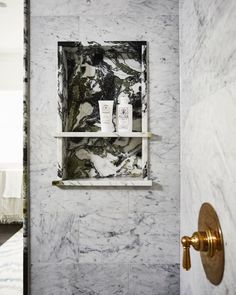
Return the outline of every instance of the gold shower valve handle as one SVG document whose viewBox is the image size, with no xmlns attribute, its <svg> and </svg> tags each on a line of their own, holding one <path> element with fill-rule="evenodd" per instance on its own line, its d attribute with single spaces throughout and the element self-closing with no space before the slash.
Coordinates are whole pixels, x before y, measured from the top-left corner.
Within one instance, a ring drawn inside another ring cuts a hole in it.
<svg viewBox="0 0 236 295">
<path fill-rule="evenodd" d="M 190 250 L 190 238 L 188 236 L 184 236 L 183 238 L 182 236 L 181 242 L 183 246 L 183 268 L 187 270 L 189 270 L 191 267 Z"/>
<path fill-rule="evenodd" d="M 206 230 L 205 232 L 194 232 L 192 236 L 193 237 L 190 237 L 186 236 L 182 237 L 181 241 L 183 248 L 183 268 L 187 270 L 191 269 L 190 249 L 190 245 L 191 246 L 197 251 L 206 252 L 209 257 L 213 257 L 217 249 L 219 250 L 221 244 L 221 240 L 218 235 L 210 230 Z"/>
<path fill-rule="evenodd" d="M 190 250 L 190 246 L 193 246 L 194 249 L 198 251 L 201 249 L 201 251 L 204 251 L 203 246 L 205 244 L 204 241 L 205 236 L 204 233 L 196 232 L 190 237 L 186 236 L 182 237 L 181 241 L 183 248 L 183 268 L 187 270 L 189 270 L 191 267 Z"/>
<path fill-rule="evenodd" d="M 219 220 L 217 214 L 212 206 L 208 203 L 204 203 L 201 207 L 199 212 L 198 223 L 198 231 L 194 232 L 191 237 L 185 236 L 182 237 L 181 241 L 183 248 L 183 268 L 188 271 L 191 267 L 190 250 L 191 246 L 197 251 L 199 251 L 202 263 L 206 276 L 212 284 L 217 285 L 222 281 L 224 270 L 224 245 L 222 232 Z"/>
</svg>

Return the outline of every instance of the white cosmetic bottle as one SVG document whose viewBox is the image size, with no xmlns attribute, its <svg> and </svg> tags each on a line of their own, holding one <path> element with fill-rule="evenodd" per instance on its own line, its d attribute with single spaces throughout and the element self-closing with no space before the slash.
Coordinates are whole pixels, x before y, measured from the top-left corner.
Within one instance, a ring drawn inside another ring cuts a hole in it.
<svg viewBox="0 0 236 295">
<path fill-rule="evenodd" d="M 127 97 L 122 96 L 119 100 L 119 103 L 116 108 L 116 126 L 117 132 L 132 132 L 133 122 L 133 108 L 131 104 L 129 104 L 129 98 Z"/>
</svg>

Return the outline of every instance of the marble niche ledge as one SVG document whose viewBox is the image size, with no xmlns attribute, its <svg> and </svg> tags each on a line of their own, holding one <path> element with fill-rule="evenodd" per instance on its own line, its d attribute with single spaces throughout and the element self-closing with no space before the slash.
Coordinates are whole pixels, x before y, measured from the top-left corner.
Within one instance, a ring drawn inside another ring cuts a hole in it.
<svg viewBox="0 0 236 295">
<path fill-rule="evenodd" d="M 150 132 L 108 132 L 60 132 L 55 135 L 55 138 L 61 138 L 70 137 L 68 138 L 77 137 L 131 137 L 144 138 L 148 138 L 152 137 L 152 133 Z"/>
<path fill-rule="evenodd" d="M 120 180 L 122 179 L 117 180 L 111 179 L 113 180 L 105 179 L 88 180 L 86 179 L 84 180 L 80 179 L 76 179 L 74 180 L 56 180 L 52 181 L 52 185 L 63 188 L 64 187 L 69 187 L 88 186 L 138 186 L 143 187 L 152 186 L 152 180 L 140 180 L 125 180 L 127 179 Z"/>
</svg>

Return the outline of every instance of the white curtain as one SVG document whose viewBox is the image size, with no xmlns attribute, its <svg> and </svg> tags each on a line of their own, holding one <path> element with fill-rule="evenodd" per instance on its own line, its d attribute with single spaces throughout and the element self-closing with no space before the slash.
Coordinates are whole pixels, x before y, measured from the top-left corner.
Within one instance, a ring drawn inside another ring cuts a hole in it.
<svg viewBox="0 0 236 295">
<path fill-rule="evenodd" d="M 22 222 L 23 210 L 22 198 L 21 194 L 22 178 L 19 173 L 22 173 L 23 147 L 23 96 L 22 91 L 0 91 L 0 223 Z"/>
<path fill-rule="evenodd" d="M 10 170 L 6 171 L 0 170 L 0 223 L 6 223 L 8 224 L 17 222 L 18 223 L 23 221 L 23 211 L 22 190 L 22 177 L 20 178 L 20 174 L 22 175 L 22 171 Z M 17 176 L 19 178 L 17 182 L 16 180 L 12 186 L 12 182 L 7 181 L 7 173 L 11 172 L 10 173 L 12 172 L 12 176 L 16 177 Z M 10 187 L 6 187 L 10 185 L 9 184 L 11 185 Z"/>
</svg>

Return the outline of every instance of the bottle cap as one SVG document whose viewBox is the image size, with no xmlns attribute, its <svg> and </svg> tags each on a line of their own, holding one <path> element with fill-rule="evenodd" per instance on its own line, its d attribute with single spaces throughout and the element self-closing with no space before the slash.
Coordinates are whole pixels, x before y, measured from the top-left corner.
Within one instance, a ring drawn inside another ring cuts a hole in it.
<svg viewBox="0 0 236 295">
<path fill-rule="evenodd" d="M 129 104 L 129 98 L 125 96 L 123 96 L 119 98 L 119 103 L 122 104 Z"/>
</svg>

